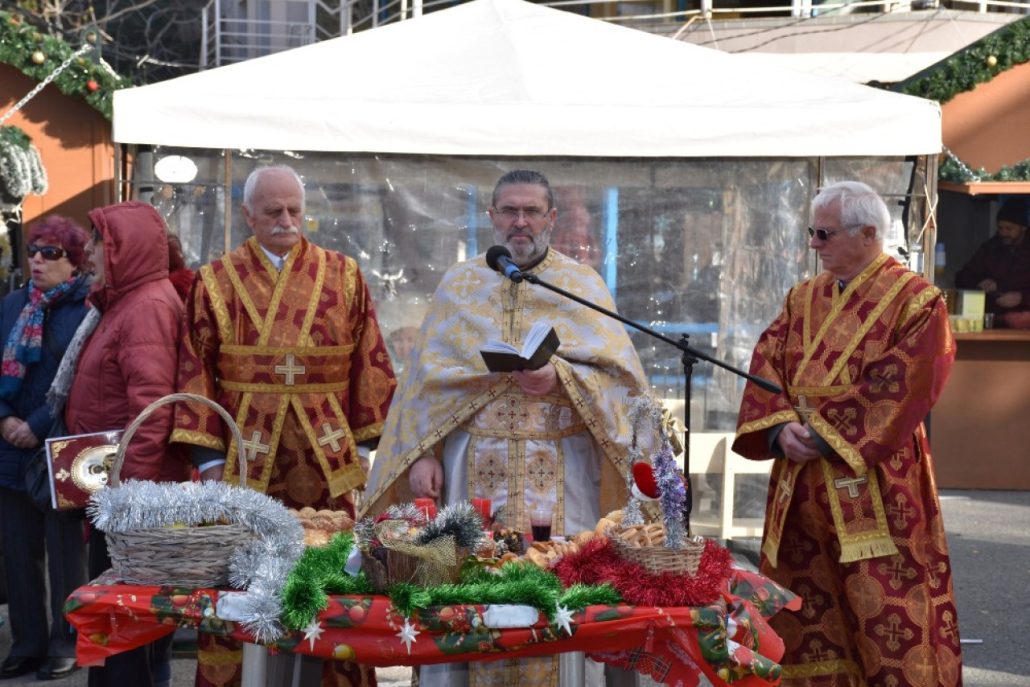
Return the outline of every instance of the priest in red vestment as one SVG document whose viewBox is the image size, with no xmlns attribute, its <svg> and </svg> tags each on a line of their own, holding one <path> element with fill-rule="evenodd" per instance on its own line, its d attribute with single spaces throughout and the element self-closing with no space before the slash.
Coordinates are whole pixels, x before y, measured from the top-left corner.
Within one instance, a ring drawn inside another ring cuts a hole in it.
<svg viewBox="0 0 1030 687">
<path fill-rule="evenodd" d="M 884 253 L 882 240 L 891 220 L 884 201 L 866 184 L 844 181 L 822 189 L 814 200 L 810 247 L 818 253 L 825 272 L 792 288 L 778 317 L 761 336 L 752 357 L 751 373 L 776 382 L 784 391 L 776 395 L 750 384 L 745 388 L 733 450 L 751 459 L 774 459 L 762 543 L 761 572 L 803 597 L 801 612 L 781 613 L 770 622 L 786 643 L 783 686 L 953 687 L 961 684 L 961 656 L 951 568 L 924 420 L 942 390 L 956 352 L 941 291 Z"/>
<path fill-rule="evenodd" d="M 317 247 L 303 236 L 304 188 L 295 171 L 287 167 L 257 168 L 245 182 L 242 213 L 254 234 L 240 248 L 200 269 L 187 309 L 188 335 L 181 345 L 179 390 L 206 396 L 226 408 L 241 429 L 247 484 L 295 508 L 310 507 L 356 513 L 351 494 L 365 483 L 367 469 L 363 459 L 379 437 L 396 382 L 364 277 L 353 258 Z M 236 442 L 218 415 L 205 406 L 179 405 L 171 441 L 192 444 L 194 461 L 204 479 L 222 478 L 237 484 L 240 472 Z M 240 649 L 210 635 L 200 634 L 197 685 L 224 685 L 239 680 L 239 663 L 227 651 Z M 347 662 L 328 662 L 322 684 L 356 685 L 375 680 Z"/>
</svg>

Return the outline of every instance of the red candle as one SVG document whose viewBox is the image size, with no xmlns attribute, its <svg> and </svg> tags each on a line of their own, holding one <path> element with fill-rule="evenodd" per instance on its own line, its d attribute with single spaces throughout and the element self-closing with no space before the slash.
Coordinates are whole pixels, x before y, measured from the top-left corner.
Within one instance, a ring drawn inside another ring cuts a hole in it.
<svg viewBox="0 0 1030 687">
<path fill-rule="evenodd" d="M 485 529 L 491 526 L 491 500 L 483 498 L 473 498 L 469 500 L 474 509 L 480 514 Z"/>
<path fill-rule="evenodd" d="M 435 501 L 429 498 L 417 498 L 413 500 L 416 508 L 426 514 L 427 520 L 431 520 L 435 519 L 437 512 Z"/>
</svg>

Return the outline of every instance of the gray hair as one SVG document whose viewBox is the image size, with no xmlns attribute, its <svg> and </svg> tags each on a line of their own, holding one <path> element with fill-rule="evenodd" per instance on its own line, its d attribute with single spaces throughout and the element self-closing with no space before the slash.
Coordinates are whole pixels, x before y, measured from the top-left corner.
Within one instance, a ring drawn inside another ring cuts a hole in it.
<svg viewBox="0 0 1030 687">
<path fill-rule="evenodd" d="M 491 205 L 495 208 L 500 190 L 503 186 L 508 185 L 524 184 L 541 186 L 545 190 L 548 204 L 547 211 L 555 206 L 554 193 L 547 178 L 542 173 L 531 170 L 512 170 L 502 176 L 496 184 L 492 194 Z"/>
<path fill-rule="evenodd" d="M 822 210 L 835 203 L 839 203 L 839 217 L 842 227 L 853 235 L 862 227 L 871 226 L 875 228 L 875 239 L 882 242 L 891 224 L 890 213 L 882 197 L 867 184 L 856 181 L 841 181 L 822 188 L 814 198 L 812 204 L 813 215 L 817 210 Z"/>
<path fill-rule="evenodd" d="M 249 211 L 253 211 L 252 201 L 254 193 L 260 177 L 269 171 L 274 170 L 286 172 L 294 178 L 301 192 L 302 199 L 302 203 L 306 202 L 304 184 L 300 176 L 292 167 L 285 165 L 275 165 L 256 168 L 249 174 L 244 184 L 243 197 L 243 204 Z"/>
</svg>

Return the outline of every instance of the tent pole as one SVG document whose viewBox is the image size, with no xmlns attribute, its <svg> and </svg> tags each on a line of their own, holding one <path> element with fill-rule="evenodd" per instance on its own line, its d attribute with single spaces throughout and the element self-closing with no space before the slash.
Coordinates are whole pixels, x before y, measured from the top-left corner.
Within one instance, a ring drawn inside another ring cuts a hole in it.
<svg viewBox="0 0 1030 687">
<path fill-rule="evenodd" d="M 225 254 L 229 253 L 231 249 L 232 202 L 232 151 L 229 149 L 225 149 L 223 171 L 224 177 L 223 181 L 224 191 L 224 241 L 223 250 Z"/>
</svg>

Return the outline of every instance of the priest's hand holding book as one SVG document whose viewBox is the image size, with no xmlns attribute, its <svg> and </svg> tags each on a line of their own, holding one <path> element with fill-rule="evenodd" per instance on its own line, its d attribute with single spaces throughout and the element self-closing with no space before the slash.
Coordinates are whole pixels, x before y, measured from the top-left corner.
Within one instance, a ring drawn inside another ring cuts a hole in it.
<svg viewBox="0 0 1030 687">
<path fill-rule="evenodd" d="M 489 372 L 510 372 L 524 393 L 535 396 L 546 395 L 554 389 L 557 383 L 557 374 L 553 364 L 549 361 L 560 345 L 555 329 L 543 322 L 537 322 L 528 332 L 521 350 L 505 342 L 489 341 L 479 350 Z"/>
</svg>

